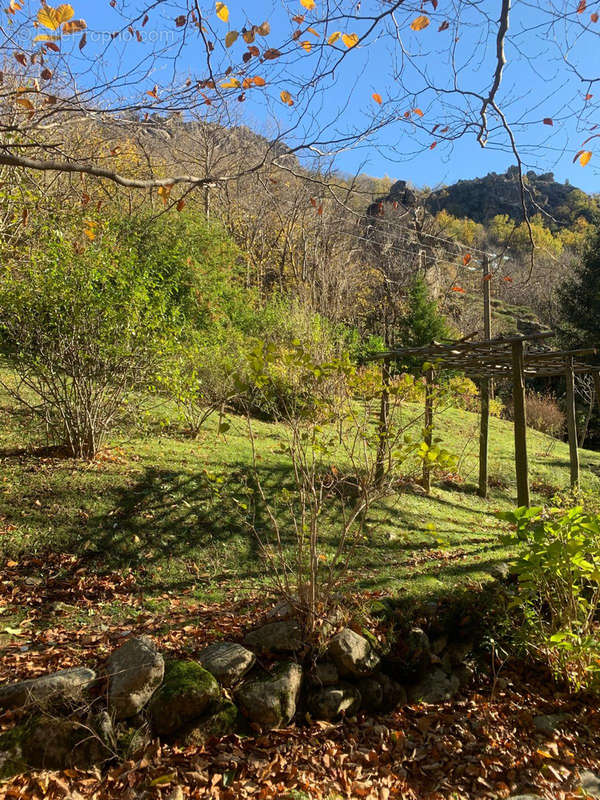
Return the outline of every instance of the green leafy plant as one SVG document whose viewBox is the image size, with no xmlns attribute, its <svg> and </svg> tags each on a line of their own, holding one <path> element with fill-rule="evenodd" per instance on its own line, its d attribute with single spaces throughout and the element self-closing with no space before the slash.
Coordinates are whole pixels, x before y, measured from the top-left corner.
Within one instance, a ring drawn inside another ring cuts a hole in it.
<svg viewBox="0 0 600 800">
<path fill-rule="evenodd" d="M 528 648 L 544 655 L 556 675 L 567 679 L 575 689 L 597 684 L 600 673 L 599 613 L 600 609 L 600 515 L 586 513 L 581 505 L 570 509 L 520 508 L 513 512 L 501 512 L 496 516 L 513 524 L 514 531 L 507 540 L 520 545 L 520 553 L 513 570 L 518 578 L 518 592 L 516 601 L 523 614 L 523 635 Z"/>
</svg>

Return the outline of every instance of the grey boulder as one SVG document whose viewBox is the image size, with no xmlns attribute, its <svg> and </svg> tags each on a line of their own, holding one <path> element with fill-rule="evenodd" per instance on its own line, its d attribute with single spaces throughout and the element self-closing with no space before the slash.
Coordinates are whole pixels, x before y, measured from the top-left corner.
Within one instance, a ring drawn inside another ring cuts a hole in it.
<svg viewBox="0 0 600 800">
<path fill-rule="evenodd" d="M 210 645 L 201 651 L 198 657 L 198 662 L 207 670 L 224 686 L 229 687 L 239 682 L 255 663 L 255 655 L 241 645 L 230 642 L 221 642 Z"/>
<path fill-rule="evenodd" d="M 342 683 L 335 686 L 326 686 L 312 693 L 308 699 L 308 707 L 314 719 L 332 721 L 344 716 L 351 716 L 358 710 L 361 704 L 361 694 L 358 688 L 350 684 Z"/>
<path fill-rule="evenodd" d="M 438 668 L 434 670 L 416 685 L 410 688 L 409 697 L 412 702 L 421 702 L 431 704 L 437 704 L 452 699 L 458 691 L 460 687 L 460 679 L 454 674 L 449 675 L 443 670 Z"/>
<path fill-rule="evenodd" d="M 96 674 L 93 670 L 82 667 L 77 667 L 63 670 L 37 678 L 14 683 L 0 687 L 0 709 L 22 708 L 29 706 L 36 706 L 42 708 L 58 705 L 74 704 L 81 700 L 87 689 L 96 681 Z"/>
<path fill-rule="evenodd" d="M 345 628 L 331 639 L 328 650 L 328 655 L 338 669 L 340 674 L 345 677 L 368 677 L 378 668 L 380 661 L 379 657 L 373 649 L 369 641 L 349 628 Z"/>
<path fill-rule="evenodd" d="M 264 728 L 277 728 L 289 724 L 295 714 L 300 692 L 302 680 L 302 668 L 297 663 L 282 663 L 277 666 L 272 674 L 265 673 L 251 674 L 246 682 L 242 684 L 235 694 L 240 710 L 249 720 L 258 724 Z"/>
<path fill-rule="evenodd" d="M 358 681 L 357 685 L 361 696 L 361 707 L 366 710 L 371 712 L 378 711 L 383 707 L 384 701 L 384 693 L 383 686 L 379 679 L 372 678 L 364 678 Z"/>
<path fill-rule="evenodd" d="M 596 798 L 600 798 L 600 778 L 590 771 L 583 771 L 580 776 L 580 786 L 587 795 Z"/>
<path fill-rule="evenodd" d="M 294 618 L 269 623 L 247 634 L 245 638 L 246 644 L 263 653 L 280 652 L 295 652 L 301 650 L 303 646 L 302 628 Z"/>
<path fill-rule="evenodd" d="M 128 640 L 109 657 L 107 664 L 107 671 L 109 678 L 108 701 L 109 710 L 117 720 L 126 719 L 138 713 L 147 703 L 163 680 L 164 670 L 164 659 L 149 636 L 141 636 Z"/>
</svg>

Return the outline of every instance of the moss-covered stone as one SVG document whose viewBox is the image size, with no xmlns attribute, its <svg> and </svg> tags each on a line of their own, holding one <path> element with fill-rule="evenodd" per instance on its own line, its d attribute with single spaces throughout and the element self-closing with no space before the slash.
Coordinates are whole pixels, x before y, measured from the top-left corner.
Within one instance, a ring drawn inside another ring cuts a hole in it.
<svg viewBox="0 0 600 800">
<path fill-rule="evenodd" d="M 16 726 L 0 735 L 0 780 L 5 780 L 27 771 L 28 765 L 23 754 L 23 743 L 26 739 L 30 730 L 29 722 L 26 722 Z"/>
<path fill-rule="evenodd" d="M 240 718 L 239 712 L 234 703 L 224 700 L 207 716 L 190 724 L 177 739 L 185 746 L 202 746 L 212 738 L 218 738 L 232 734 L 238 729 Z"/>
<path fill-rule="evenodd" d="M 171 736 L 188 723 L 203 716 L 209 707 L 221 697 L 221 691 L 214 676 L 198 664 L 190 661 L 175 661 L 167 664 L 163 684 L 154 696 L 150 706 L 150 711 L 153 727 L 158 734 Z"/>
</svg>

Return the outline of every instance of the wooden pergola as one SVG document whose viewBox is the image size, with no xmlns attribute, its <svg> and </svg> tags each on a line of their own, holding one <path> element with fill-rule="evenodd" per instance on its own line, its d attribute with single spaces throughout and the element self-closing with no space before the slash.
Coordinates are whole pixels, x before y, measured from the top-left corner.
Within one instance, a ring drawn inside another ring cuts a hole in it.
<svg viewBox="0 0 600 800">
<path fill-rule="evenodd" d="M 513 389 L 515 454 L 518 506 L 530 506 L 530 498 L 527 441 L 525 380 L 531 378 L 564 376 L 566 381 L 567 416 L 570 451 L 571 485 L 578 486 L 580 477 L 575 398 L 575 374 L 593 374 L 597 400 L 600 405 L 600 367 L 584 362 L 583 358 L 596 354 L 596 348 L 585 348 L 574 350 L 553 350 L 543 346 L 543 341 L 556 335 L 551 331 L 519 336 L 512 336 L 474 341 L 475 334 L 455 342 L 443 343 L 434 342 L 423 347 L 393 349 L 371 357 L 383 361 L 384 387 L 389 380 L 391 361 L 401 364 L 409 361 L 418 363 L 425 371 L 426 382 L 425 415 L 425 427 L 430 430 L 433 420 L 433 382 L 434 369 L 458 371 L 481 384 L 481 417 L 479 475 L 479 495 L 487 498 L 488 487 L 489 405 L 492 383 L 495 378 L 511 378 Z M 388 419 L 385 409 L 390 400 L 383 389 L 381 421 Z M 430 489 L 430 468 L 424 466 L 424 488 Z"/>
</svg>

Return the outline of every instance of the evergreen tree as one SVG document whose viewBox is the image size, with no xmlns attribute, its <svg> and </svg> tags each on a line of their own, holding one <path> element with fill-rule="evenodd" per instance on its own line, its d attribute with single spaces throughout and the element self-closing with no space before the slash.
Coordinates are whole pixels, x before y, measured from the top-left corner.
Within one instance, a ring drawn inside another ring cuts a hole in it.
<svg viewBox="0 0 600 800">
<path fill-rule="evenodd" d="M 432 298 L 427 284 L 424 278 L 420 274 L 414 280 L 408 292 L 406 313 L 400 322 L 398 333 L 398 344 L 405 347 L 417 347 L 427 345 L 433 341 L 449 337 L 450 333 L 445 317 L 439 312 L 437 302 Z"/>
<path fill-rule="evenodd" d="M 561 291 L 562 309 L 565 326 L 565 338 L 572 344 L 600 344 L 600 224 L 597 220 L 595 231 L 589 240 L 584 252 L 582 262 L 570 281 L 566 283 Z"/>
</svg>

